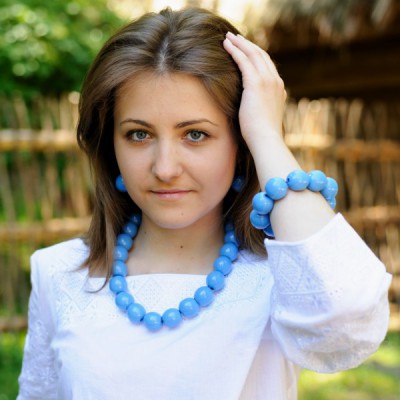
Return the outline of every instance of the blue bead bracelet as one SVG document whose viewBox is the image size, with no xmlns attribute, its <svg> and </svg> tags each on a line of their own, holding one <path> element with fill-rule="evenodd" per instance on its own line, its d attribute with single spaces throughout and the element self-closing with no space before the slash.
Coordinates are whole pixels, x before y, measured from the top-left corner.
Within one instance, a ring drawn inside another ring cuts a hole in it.
<svg viewBox="0 0 400 400">
<path fill-rule="evenodd" d="M 272 178 L 266 183 L 264 192 L 257 193 L 254 197 L 252 203 L 253 209 L 250 214 L 250 220 L 253 226 L 257 229 L 263 230 L 267 236 L 274 237 L 270 219 L 270 214 L 274 206 L 274 202 L 283 198 L 287 195 L 289 189 L 293 191 L 302 191 L 306 189 L 316 192 L 320 192 L 327 201 L 333 210 L 336 205 L 336 195 L 338 191 L 338 184 L 333 178 L 327 177 L 322 171 L 314 170 L 308 173 L 301 170 L 295 170 L 288 174 L 286 180 L 279 177 Z"/>
</svg>

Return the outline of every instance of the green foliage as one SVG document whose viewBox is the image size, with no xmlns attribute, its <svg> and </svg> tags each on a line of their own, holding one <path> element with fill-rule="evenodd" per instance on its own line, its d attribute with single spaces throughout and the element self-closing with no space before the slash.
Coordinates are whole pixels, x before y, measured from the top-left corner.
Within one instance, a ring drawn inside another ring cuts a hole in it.
<svg viewBox="0 0 400 400">
<path fill-rule="evenodd" d="M 107 7 L 107 0 L 54 0 L 46 2 L 42 0 L 2 0 L 0 8 L 0 92 L 8 94 L 19 91 L 26 97 L 36 93 L 49 94 L 57 94 L 73 90 L 79 90 L 83 78 L 96 53 L 107 38 L 114 32 L 123 25 L 123 21 Z"/>
</svg>

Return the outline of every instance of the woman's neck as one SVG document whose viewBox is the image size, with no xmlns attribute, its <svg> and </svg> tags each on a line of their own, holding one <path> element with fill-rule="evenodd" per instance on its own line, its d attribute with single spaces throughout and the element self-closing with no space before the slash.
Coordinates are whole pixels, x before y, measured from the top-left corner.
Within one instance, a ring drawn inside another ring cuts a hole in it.
<svg viewBox="0 0 400 400">
<path fill-rule="evenodd" d="M 158 226 L 145 218 L 144 217 L 126 263 L 128 268 L 128 275 L 134 275 L 156 273 L 206 274 L 212 270 L 214 261 L 218 256 L 220 248 L 223 242 L 223 237 L 224 233 L 222 221 L 201 221 L 194 224 L 189 227 L 178 229 L 166 229 Z"/>
</svg>

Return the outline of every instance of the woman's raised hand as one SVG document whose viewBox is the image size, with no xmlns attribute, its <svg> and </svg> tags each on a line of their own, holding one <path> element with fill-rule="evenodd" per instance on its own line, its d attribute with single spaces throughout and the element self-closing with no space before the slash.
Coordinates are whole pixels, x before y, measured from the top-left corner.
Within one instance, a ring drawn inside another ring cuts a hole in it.
<svg viewBox="0 0 400 400">
<path fill-rule="evenodd" d="M 237 64 L 242 74 L 243 86 L 242 98 L 239 111 L 239 121 L 242 135 L 248 146 L 254 160 L 261 188 L 264 188 L 265 183 L 272 177 L 280 177 L 285 179 L 290 172 L 301 168 L 297 161 L 283 140 L 282 129 L 282 122 L 286 97 L 284 84 L 268 54 L 256 45 L 239 35 L 227 33 L 224 43 L 224 48 L 232 57 Z M 284 201 L 276 202 L 274 206 L 274 211 L 271 215 L 271 221 L 277 240 L 294 241 L 301 240 L 310 236 L 319 230 L 335 215 L 321 195 L 310 191 L 290 192 Z"/>
<path fill-rule="evenodd" d="M 243 86 L 243 92 L 239 112 L 239 120 L 242 134 L 248 145 L 251 150 L 262 144 L 263 140 L 269 135 L 282 135 L 282 123 L 286 94 L 283 81 L 280 77 L 273 62 L 268 54 L 255 44 L 240 35 L 235 35 L 229 32 L 224 41 L 224 48 L 232 57 L 237 64 L 242 74 Z"/>
</svg>

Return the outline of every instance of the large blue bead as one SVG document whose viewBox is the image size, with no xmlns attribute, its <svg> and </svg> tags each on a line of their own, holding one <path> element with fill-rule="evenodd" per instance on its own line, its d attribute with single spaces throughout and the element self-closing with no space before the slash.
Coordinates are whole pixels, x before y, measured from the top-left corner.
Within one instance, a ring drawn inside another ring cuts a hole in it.
<svg viewBox="0 0 400 400">
<path fill-rule="evenodd" d="M 265 229 L 269 224 L 270 226 L 270 220 L 268 215 L 261 215 L 259 214 L 254 210 L 253 209 L 250 213 L 250 220 L 253 226 L 257 229 Z"/>
<path fill-rule="evenodd" d="M 117 275 L 125 277 L 127 274 L 127 269 L 126 264 L 122 261 L 118 260 L 114 262 L 112 268 L 112 273 L 115 277 Z"/>
<path fill-rule="evenodd" d="M 297 191 L 301 191 L 306 189 L 310 181 L 310 176 L 304 171 L 300 170 L 296 170 L 289 173 L 286 180 L 288 187 L 292 190 Z"/>
<path fill-rule="evenodd" d="M 170 328 L 174 328 L 178 326 L 182 321 L 182 317 L 180 311 L 174 308 L 170 308 L 165 311 L 162 316 L 162 320 L 164 324 Z"/>
<path fill-rule="evenodd" d="M 179 311 L 187 318 L 192 318 L 198 315 L 200 308 L 198 303 L 192 298 L 187 298 L 183 300 L 182 300 L 179 305 Z"/>
<path fill-rule="evenodd" d="M 117 245 L 119 245 L 127 249 L 128 251 L 132 247 L 133 241 L 131 237 L 127 234 L 126 233 L 122 233 L 117 236 Z"/>
<path fill-rule="evenodd" d="M 131 238 L 134 238 L 136 235 L 138 230 L 138 226 L 132 222 L 127 222 L 123 227 L 122 229 L 124 233 L 128 234 Z"/>
<path fill-rule="evenodd" d="M 238 255 L 238 247 L 233 243 L 226 243 L 221 247 L 220 251 L 220 255 L 223 256 L 225 256 L 232 260 L 232 261 L 236 259 Z"/>
<path fill-rule="evenodd" d="M 227 243 L 232 243 L 238 246 L 239 244 L 234 231 L 232 230 L 226 233 L 224 237 L 224 242 Z"/>
<path fill-rule="evenodd" d="M 197 289 L 194 295 L 194 298 L 198 304 L 202 307 L 205 307 L 211 304 L 214 298 L 214 295 L 212 290 L 207 286 L 204 286 Z"/>
<path fill-rule="evenodd" d="M 145 316 L 146 312 L 144 308 L 141 304 L 137 303 L 133 303 L 128 307 L 127 311 L 128 317 L 130 321 L 137 324 L 141 322 Z"/>
<path fill-rule="evenodd" d="M 337 182 L 333 178 L 327 177 L 327 181 L 326 185 L 321 191 L 321 193 L 324 197 L 328 201 L 334 198 L 335 198 L 336 195 L 338 191 L 338 186 Z"/>
<path fill-rule="evenodd" d="M 315 192 L 323 190 L 327 183 L 327 178 L 325 174 L 321 171 L 317 170 L 314 170 L 309 173 L 310 179 L 310 181 L 308 185 L 308 189 Z"/>
<path fill-rule="evenodd" d="M 118 191 L 123 192 L 127 192 L 127 190 L 122 177 L 120 174 L 116 179 L 115 181 L 115 185 Z"/>
<path fill-rule="evenodd" d="M 272 211 L 274 203 L 272 199 L 267 196 L 265 192 L 258 192 L 253 198 L 252 202 L 253 208 L 258 214 L 263 215 L 269 214 Z"/>
<path fill-rule="evenodd" d="M 245 184 L 245 180 L 243 176 L 237 176 L 233 181 L 231 186 L 234 191 L 238 193 L 242 190 Z"/>
<path fill-rule="evenodd" d="M 288 186 L 285 180 L 279 177 L 276 177 L 269 179 L 265 186 L 265 191 L 268 197 L 269 197 L 273 200 L 277 200 L 281 199 L 286 196 L 288 190 Z"/>
<path fill-rule="evenodd" d="M 134 223 L 135 225 L 139 226 L 141 223 L 142 218 L 141 214 L 134 214 L 130 217 L 130 221 Z"/>
<path fill-rule="evenodd" d="M 120 245 L 116 245 L 114 249 L 114 260 L 125 261 L 127 260 L 128 256 L 128 250 L 124 247 Z"/>
<path fill-rule="evenodd" d="M 268 226 L 263 230 L 266 235 L 271 237 L 275 237 L 275 234 L 274 233 L 271 225 Z"/>
<path fill-rule="evenodd" d="M 335 197 L 329 200 L 328 201 L 329 206 L 333 209 L 336 207 L 336 199 Z"/>
<path fill-rule="evenodd" d="M 129 306 L 133 303 L 134 300 L 132 295 L 130 293 L 124 292 L 119 292 L 116 297 L 115 300 L 116 303 L 119 308 L 125 311 L 127 310 Z"/>
<path fill-rule="evenodd" d="M 109 284 L 109 286 L 111 291 L 117 294 L 121 292 L 126 291 L 127 287 L 127 283 L 125 278 L 121 276 L 114 276 L 110 279 Z"/>
<path fill-rule="evenodd" d="M 159 330 L 162 326 L 162 319 L 161 315 L 155 312 L 148 312 L 150 313 L 146 313 L 143 319 L 143 322 L 147 329 L 154 332 Z"/>
<path fill-rule="evenodd" d="M 232 265 L 232 260 L 226 256 L 220 256 L 215 260 L 213 265 L 215 270 L 220 272 L 225 276 L 229 274 L 232 270 L 233 266 Z"/>
<path fill-rule="evenodd" d="M 225 285 L 225 278 L 223 274 L 221 272 L 217 271 L 213 271 L 207 275 L 206 282 L 207 284 L 212 290 L 217 291 L 221 290 Z"/>
</svg>

